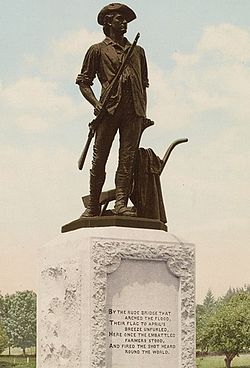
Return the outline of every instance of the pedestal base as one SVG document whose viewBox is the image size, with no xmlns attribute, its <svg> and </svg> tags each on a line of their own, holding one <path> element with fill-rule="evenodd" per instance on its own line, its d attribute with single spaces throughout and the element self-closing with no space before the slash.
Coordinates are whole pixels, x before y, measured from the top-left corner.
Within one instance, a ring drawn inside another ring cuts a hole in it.
<svg viewBox="0 0 250 368">
<path fill-rule="evenodd" d="M 171 234 L 158 230 L 109 227 L 105 228 L 83 229 L 61 235 L 40 250 L 41 264 L 40 290 L 38 297 L 38 368 L 88 368 L 92 367 L 123 368 L 132 368 L 136 366 L 166 368 L 193 368 L 195 364 L 195 307 L 194 246 L 183 242 Z"/>
<path fill-rule="evenodd" d="M 167 226 L 162 222 L 158 220 L 152 219 L 124 216 L 118 216 L 114 215 L 112 216 L 105 216 L 87 217 L 83 217 L 75 220 L 65 225 L 61 229 L 62 233 L 74 230 L 81 228 L 98 227 L 105 227 L 109 226 L 126 227 L 137 228 L 161 230 L 168 231 Z"/>
</svg>

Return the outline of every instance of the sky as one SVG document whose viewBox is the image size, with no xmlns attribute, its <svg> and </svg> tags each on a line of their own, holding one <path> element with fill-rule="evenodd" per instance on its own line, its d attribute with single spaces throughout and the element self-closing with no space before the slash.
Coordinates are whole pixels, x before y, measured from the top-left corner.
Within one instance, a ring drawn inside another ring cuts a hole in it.
<svg viewBox="0 0 250 368">
<path fill-rule="evenodd" d="M 141 35 L 139 43 L 145 50 L 148 62 L 150 85 L 148 92 L 148 117 L 155 121 L 155 125 L 147 130 L 142 137 L 141 146 L 150 147 L 161 157 L 170 143 L 177 138 L 187 137 L 190 141 L 175 149 L 161 177 L 169 228 L 169 232 L 196 245 L 197 303 L 202 301 L 209 287 L 217 298 L 225 293 L 229 287 L 241 287 L 250 281 L 249 213 L 250 151 L 248 142 L 250 114 L 250 2 L 246 0 L 188 0 L 160 0 L 153 2 L 133 0 L 125 2 L 137 13 L 137 19 L 129 24 L 128 39 L 132 41 L 138 31 Z M 37 249 L 59 234 L 61 226 L 77 218 L 83 212 L 81 196 L 87 194 L 91 153 L 82 173 L 77 168 L 77 162 L 87 134 L 87 123 L 93 119 L 93 109 L 81 96 L 74 80 L 80 70 L 83 57 L 89 46 L 104 39 L 102 30 L 96 21 L 97 12 L 108 2 L 100 0 L 19 0 L 5 1 L 1 0 L 1 37 L 0 92 L 1 128 L 0 141 L 1 193 L 1 234 L 0 289 L 3 294 L 25 289 L 37 289 Z M 117 150 L 116 140 L 109 159 L 105 189 L 113 189 Z"/>
</svg>

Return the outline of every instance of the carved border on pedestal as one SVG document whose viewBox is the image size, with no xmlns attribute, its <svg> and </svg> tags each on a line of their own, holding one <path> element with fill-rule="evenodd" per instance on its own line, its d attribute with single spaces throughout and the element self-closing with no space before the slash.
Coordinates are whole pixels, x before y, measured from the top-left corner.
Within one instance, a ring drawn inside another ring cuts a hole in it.
<svg viewBox="0 0 250 368">
<path fill-rule="evenodd" d="M 126 241 L 118 240 L 93 239 L 92 248 L 92 268 L 93 272 L 92 295 L 92 324 L 91 328 L 92 342 L 92 362 L 91 366 L 94 368 L 106 368 L 106 308 L 107 275 L 115 271 L 120 265 L 122 259 L 158 261 L 165 261 L 169 271 L 179 278 L 180 282 L 181 320 L 180 333 L 181 331 L 181 368 L 194 368 L 195 346 L 194 347 L 195 326 L 195 280 L 194 247 L 186 244 L 174 242 L 170 243 Z"/>
</svg>

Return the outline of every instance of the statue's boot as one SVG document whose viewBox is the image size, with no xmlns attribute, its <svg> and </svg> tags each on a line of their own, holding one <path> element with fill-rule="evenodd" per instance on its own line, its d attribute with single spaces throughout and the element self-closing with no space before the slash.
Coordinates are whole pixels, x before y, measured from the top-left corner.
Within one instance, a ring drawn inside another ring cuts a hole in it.
<svg viewBox="0 0 250 368">
<path fill-rule="evenodd" d="M 96 177 L 90 169 L 90 197 L 89 202 L 86 209 L 81 216 L 82 217 L 89 217 L 100 216 L 101 206 L 99 202 L 100 196 L 105 179 L 105 173 L 100 177 L 101 176 Z"/>
<path fill-rule="evenodd" d="M 136 215 L 136 209 L 134 208 L 127 207 L 128 200 L 130 191 L 130 185 L 129 181 L 126 177 L 124 178 L 118 175 L 116 175 L 116 199 L 115 203 L 114 212 L 117 215 L 126 216 L 130 216 L 135 217 Z"/>
</svg>

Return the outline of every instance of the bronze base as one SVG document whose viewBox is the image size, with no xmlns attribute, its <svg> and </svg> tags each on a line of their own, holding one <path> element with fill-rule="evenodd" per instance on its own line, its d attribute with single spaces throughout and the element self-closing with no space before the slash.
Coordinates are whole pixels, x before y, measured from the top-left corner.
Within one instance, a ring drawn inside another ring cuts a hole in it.
<svg viewBox="0 0 250 368">
<path fill-rule="evenodd" d="M 167 226 L 162 222 L 158 220 L 152 219 L 124 216 L 119 216 L 113 215 L 115 216 L 108 216 L 84 217 L 80 218 L 62 226 L 61 231 L 63 233 L 71 231 L 82 228 L 99 227 L 115 226 L 120 227 L 143 228 L 147 229 L 151 229 L 162 230 L 167 232 L 168 230 Z"/>
</svg>

